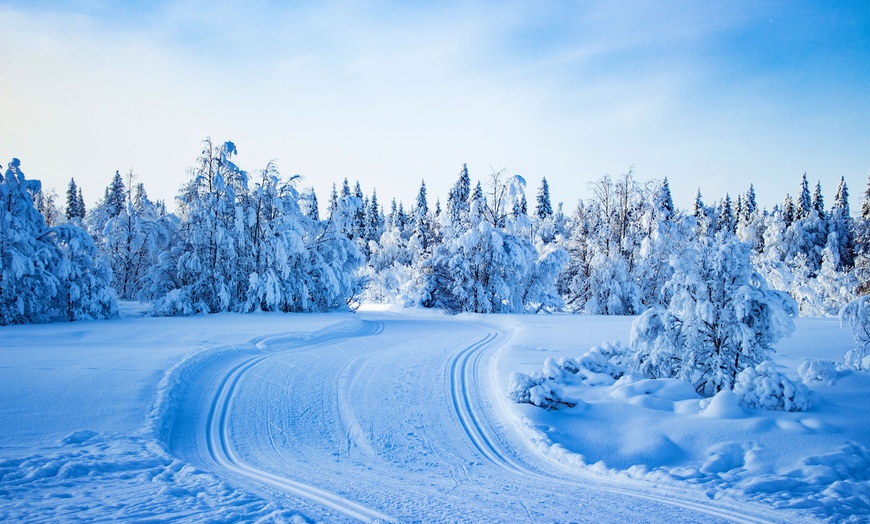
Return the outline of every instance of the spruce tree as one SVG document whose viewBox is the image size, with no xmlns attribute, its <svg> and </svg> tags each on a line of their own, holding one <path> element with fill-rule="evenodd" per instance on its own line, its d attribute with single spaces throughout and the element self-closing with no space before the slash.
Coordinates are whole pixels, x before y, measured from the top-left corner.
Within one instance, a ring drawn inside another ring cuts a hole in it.
<svg viewBox="0 0 870 524">
<path fill-rule="evenodd" d="M 546 177 L 542 177 L 542 182 L 537 194 L 536 201 L 535 215 L 538 219 L 543 220 L 547 218 L 551 218 L 553 215 L 553 211 L 550 198 L 549 187 Z"/>
<path fill-rule="evenodd" d="M 717 227 L 719 231 L 734 232 L 734 217 L 730 195 L 726 193 L 726 196 L 719 215 Z"/>
<path fill-rule="evenodd" d="M 812 198 L 812 206 L 820 218 L 824 218 L 825 216 L 824 202 L 822 194 L 820 181 L 818 181 L 813 193 Z"/>
<path fill-rule="evenodd" d="M 79 210 L 79 193 L 78 188 L 73 177 L 71 179 L 68 186 L 66 197 L 66 207 L 65 214 L 68 221 L 72 221 L 83 218 L 84 214 Z"/>
<path fill-rule="evenodd" d="M 787 194 L 783 202 L 782 207 L 782 218 L 784 223 L 786 227 L 790 227 L 796 218 L 796 212 L 794 204 L 790 194 Z"/>
<path fill-rule="evenodd" d="M 794 219 L 797 220 L 803 219 L 808 217 L 812 208 L 812 200 L 807 181 L 806 173 L 803 173 L 800 188 L 799 197 L 795 211 Z"/>
<path fill-rule="evenodd" d="M 756 212 L 757 208 L 756 194 L 754 189 L 754 185 L 750 183 L 750 187 L 745 196 L 744 201 L 744 207 L 745 221 L 748 222 L 751 220 L 753 214 Z"/>
<path fill-rule="evenodd" d="M 463 164 L 462 170 L 461 170 L 457 181 L 450 190 L 447 202 L 447 208 L 450 219 L 453 224 L 459 224 L 463 216 L 469 212 L 470 206 L 470 194 L 471 190 L 470 183 L 470 177 L 468 173 L 467 164 Z"/>
<path fill-rule="evenodd" d="M 106 189 L 104 200 L 104 204 L 107 208 L 109 215 L 109 219 L 122 214 L 126 205 L 127 195 L 126 189 L 120 173 L 116 170 L 115 174 L 110 184 Z"/>
<path fill-rule="evenodd" d="M 706 218 L 706 213 L 704 204 L 702 200 L 702 195 L 699 187 L 695 197 L 693 213 L 696 218 L 700 220 L 701 219 Z"/>
</svg>

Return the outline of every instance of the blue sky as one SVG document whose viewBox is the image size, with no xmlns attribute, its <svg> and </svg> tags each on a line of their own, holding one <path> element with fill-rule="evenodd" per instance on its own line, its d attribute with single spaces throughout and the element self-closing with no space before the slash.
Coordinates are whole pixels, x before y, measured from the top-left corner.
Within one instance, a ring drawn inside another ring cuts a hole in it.
<svg viewBox="0 0 870 524">
<path fill-rule="evenodd" d="M 633 165 L 640 180 L 668 177 L 678 206 L 689 207 L 698 186 L 708 202 L 744 191 L 753 182 L 762 204 L 771 207 L 797 188 L 802 173 L 820 182 L 830 203 L 840 176 L 845 176 L 857 211 L 870 168 L 870 6 L 867 2 L 414 2 L 138 2 L 0 2 L 0 68 L 4 73 L 0 111 L 0 163 L 19 156 L 26 174 L 63 194 L 70 177 L 75 177 L 90 205 L 100 196 L 115 170 L 133 169 L 153 197 L 172 199 L 206 136 L 237 143 L 241 167 L 253 172 L 274 158 L 284 175 L 301 174 L 323 200 L 332 182 L 359 180 L 366 192 L 376 188 L 382 201 L 395 195 L 409 204 L 424 178 L 432 201 L 445 194 L 465 161 L 476 179 L 502 167 L 526 177 L 530 199 L 545 175 L 553 196 L 571 210 L 577 198 L 589 197 L 588 183 L 605 174 L 618 175 Z"/>
</svg>

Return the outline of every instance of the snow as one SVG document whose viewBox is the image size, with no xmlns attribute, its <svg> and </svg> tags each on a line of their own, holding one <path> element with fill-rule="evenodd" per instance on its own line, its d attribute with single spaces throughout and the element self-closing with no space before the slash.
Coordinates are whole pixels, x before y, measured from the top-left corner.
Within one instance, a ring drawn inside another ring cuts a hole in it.
<svg viewBox="0 0 870 524">
<path fill-rule="evenodd" d="M 362 521 L 433 522 L 739 522 L 864 521 L 870 514 L 869 373 L 819 364 L 797 371 L 805 359 L 837 361 L 855 344 L 836 319 L 797 319 L 795 335 L 777 345 L 776 370 L 797 384 L 801 377 L 823 377 L 808 384 L 820 399 L 806 413 L 750 409 L 728 390 L 703 400 L 688 383 L 615 372 L 634 318 L 567 315 L 459 315 L 377 306 L 354 313 L 311 314 L 231 313 L 174 318 L 143 317 L 135 305 L 122 302 L 123 319 L 2 327 L 0 338 L 0 521 L 128 521 L 325 522 Z M 511 373 L 536 374 L 546 365 L 551 380 L 580 404 L 551 410 L 509 401 L 507 394 Z M 556 373 L 569 362 L 586 364 L 583 373 Z"/>
</svg>

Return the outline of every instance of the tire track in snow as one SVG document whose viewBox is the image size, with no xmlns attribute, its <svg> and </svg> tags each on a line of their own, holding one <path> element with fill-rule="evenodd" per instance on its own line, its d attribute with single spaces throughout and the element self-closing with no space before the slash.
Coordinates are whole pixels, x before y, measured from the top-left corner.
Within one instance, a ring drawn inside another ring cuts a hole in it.
<svg viewBox="0 0 870 524">
<path fill-rule="evenodd" d="M 518 463 L 503 453 L 487 432 L 481 419 L 475 414 L 470 393 L 476 383 L 475 376 L 477 372 L 481 355 L 501 337 L 498 333 L 483 325 L 479 325 L 486 333 L 482 338 L 457 352 L 452 358 L 450 365 L 451 371 L 450 382 L 452 401 L 461 426 L 473 445 L 488 462 L 513 474 L 532 478 L 550 483 L 556 482 L 568 486 L 595 489 L 618 495 L 628 496 L 694 511 L 734 522 L 755 524 L 769 522 L 769 519 L 759 518 L 726 508 L 713 506 L 678 498 L 679 494 L 675 492 L 671 496 L 651 494 L 616 487 L 605 481 L 591 478 L 583 482 L 542 474 Z"/>
<path fill-rule="evenodd" d="M 310 500 L 348 516 L 366 522 L 393 522 L 392 518 L 382 513 L 328 491 L 298 481 L 261 470 L 244 463 L 236 454 L 230 440 L 227 421 L 231 404 L 240 380 L 245 373 L 258 364 L 277 355 L 254 356 L 234 366 L 221 381 L 216 395 L 211 403 L 206 422 L 206 444 L 209 455 L 215 463 L 229 471 L 249 479 Z M 383 331 L 383 322 L 367 323 L 369 330 L 355 335 L 362 336 L 375 335 Z M 330 345 L 349 337 L 343 336 L 318 344 L 301 348 L 307 350 Z M 260 344 L 264 347 L 268 346 L 269 339 L 264 339 Z"/>
</svg>

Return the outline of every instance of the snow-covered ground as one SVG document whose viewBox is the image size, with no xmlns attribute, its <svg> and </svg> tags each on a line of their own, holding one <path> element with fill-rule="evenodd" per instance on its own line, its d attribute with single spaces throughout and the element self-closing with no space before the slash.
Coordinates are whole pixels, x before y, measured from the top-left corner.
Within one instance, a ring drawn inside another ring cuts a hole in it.
<svg viewBox="0 0 870 524">
<path fill-rule="evenodd" d="M 565 394 L 583 400 L 577 407 L 550 411 L 506 400 L 508 375 L 538 371 L 548 357 L 576 357 L 604 341 L 627 341 L 632 318 L 565 315 L 445 315 L 422 311 L 365 310 L 355 314 L 227 314 L 181 318 L 143 318 L 128 305 L 126 319 L 0 328 L 0 521 L 41 522 L 115 520 L 259 521 L 536 522 L 781 522 L 864 519 L 870 515 L 869 374 L 852 372 L 809 385 L 819 396 L 818 406 L 803 414 L 709 407 L 689 389 L 667 381 L 661 387 L 635 378 L 600 387 L 565 381 Z M 793 379 L 806 358 L 840 359 L 853 342 L 835 319 L 798 319 L 795 336 L 782 342 L 776 360 Z"/>
</svg>

